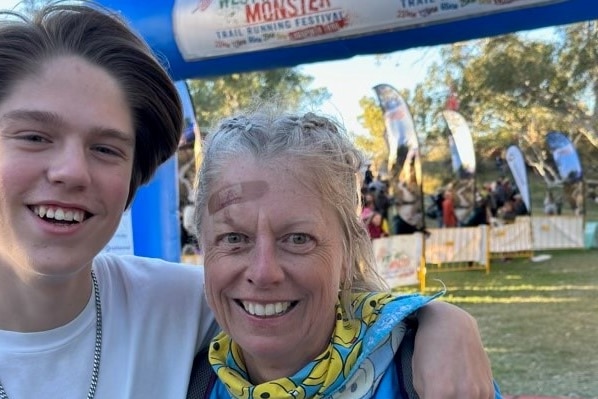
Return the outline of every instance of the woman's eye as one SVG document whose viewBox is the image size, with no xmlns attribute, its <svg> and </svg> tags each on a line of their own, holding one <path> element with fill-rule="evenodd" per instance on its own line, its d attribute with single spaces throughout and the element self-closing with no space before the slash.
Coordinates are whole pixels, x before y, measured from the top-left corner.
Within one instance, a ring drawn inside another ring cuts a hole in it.
<svg viewBox="0 0 598 399">
<path fill-rule="evenodd" d="M 228 244 L 238 244 L 243 242 L 243 238 L 241 234 L 237 233 L 229 233 L 224 236 L 224 241 Z"/>
<path fill-rule="evenodd" d="M 294 233 L 288 236 L 288 238 L 291 243 L 295 245 L 302 245 L 310 242 L 311 241 L 311 237 L 309 235 L 301 233 Z"/>
</svg>

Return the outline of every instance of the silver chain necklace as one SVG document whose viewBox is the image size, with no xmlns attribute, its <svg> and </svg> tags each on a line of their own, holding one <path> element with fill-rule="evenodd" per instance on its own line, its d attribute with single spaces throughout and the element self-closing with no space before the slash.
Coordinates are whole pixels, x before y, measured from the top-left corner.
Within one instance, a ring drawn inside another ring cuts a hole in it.
<svg viewBox="0 0 598 399">
<path fill-rule="evenodd" d="M 93 399 L 95 395 L 98 380 L 101 356 L 102 340 L 102 320 L 101 303 L 98 284 L 95 274 L 92 269 L 91 274 L 94 290 L 95 305 L 96 313 L 96 331 L 94 352 L 93 367 L 90 386 L 87 396 L 87 399 Z M 0 380 L 0 399 L 9 399 L 1 382 Z"/>
</svg>

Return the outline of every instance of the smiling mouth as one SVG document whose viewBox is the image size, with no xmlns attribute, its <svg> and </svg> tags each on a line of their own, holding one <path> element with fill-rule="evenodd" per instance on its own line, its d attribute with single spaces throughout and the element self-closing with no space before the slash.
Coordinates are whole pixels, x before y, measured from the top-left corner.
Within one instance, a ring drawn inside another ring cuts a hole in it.
<svg viewBox="0 0 598 399">
<path fill-rule="evenodd" d="M 287 313 L 297 305 L 298 301 L 290 301 L 274 302 L 266 304 L 253 302 L 236 300 L 237 303 L 249 314 L 253 316 L 264 317 L 275 317 L 280 316 Z"/>
<path fill-rule="evenodd" d="M 54 223 L 69 224 L 77 224 L 82 222 L 93 215 L 80 209 L 73 209 L 41 205 L 30 206 L 30 208 L 37 216 L 46 221 Z"/>
</svg>

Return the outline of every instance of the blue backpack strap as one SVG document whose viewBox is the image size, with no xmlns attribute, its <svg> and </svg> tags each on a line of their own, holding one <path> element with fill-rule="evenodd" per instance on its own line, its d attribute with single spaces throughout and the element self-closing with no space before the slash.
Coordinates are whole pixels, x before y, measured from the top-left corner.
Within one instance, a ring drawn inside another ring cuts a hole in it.
<svg viewBox="0 0 598 399">
<path fill-rule="evenodd" d="M 186 399 L 208 399 L 216 381 L 217 377 L 208 360 L 208 349 L 206 348 L 198 353 L 195 357 L 192 369 Z"/>
<path fill-rule="evenodd" d="M 407 330 L 394 357 L 395 366 L 399 382 L 400 390 L 402 397 L 410 399 L 420 399 L 414 388 L 413 384 L 412 361 L 415 337 L 417 329 L 417 321 L 407 321 Z"/>
</svg>

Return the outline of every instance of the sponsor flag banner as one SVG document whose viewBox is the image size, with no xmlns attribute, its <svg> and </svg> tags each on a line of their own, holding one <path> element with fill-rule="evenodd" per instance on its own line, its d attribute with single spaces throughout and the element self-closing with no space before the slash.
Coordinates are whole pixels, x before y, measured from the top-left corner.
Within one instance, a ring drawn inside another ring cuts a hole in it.
<svg viewBox="0 0 598 399">
<path fill-rule="evenodd" d="M 563 180 L 571 180 L 573 181 L 582 179 L 582 169 L 580 160 L 577 151 L 569 138 L 564 133 L 554 131 L 548 133 L 546 136 L 546 143 L 551 153 L 558 170 L 560 178 Z"/>
<path fill-rule="evenodd" d="M 475 186 L 476 156 L 473 141 L 470 130 L 466 121 L 460 113 L 452 110 L 443 110 L 442 115 L 447 124 L 450 134 L 448 138 L 453 170 L 455 177 L 452 185 L 448 189 L 452 191 L 453 195 L 453 204 L 455 215 L 461 225 L 466 225 L 473 213 L 475 205 Z"/>
<path fill-rule="evenodd" d="M 383 112 L 387 137 L 389 145 L 389 153 L 388 166 L 390 170 L 390 182 L 389 193 L 394 199 L 394 214 L 392 222 L 392 234 L 410 234 L 424 228 L 422 178 L 421 163 L 418 140 L 412 116 L 406 103 L 400 94 L 393 86 L 386 84 L 379 84 L 374 87 L 380 106 Z"/>
<path fill-rule="evenodd" d="M 575 147 L 569 138 L 563 132 L 552 131 L 547 134 L 545 138 L 546 144 L 551 154 L 559 174 L 560 179 L 563 184 L 563 195 L 565 202 L 576 215 L 582 215 L 584 212 L 584 183 L 582 167 L 579 155 Z"/>
<path fill-rule="evenodd" d="M 527 170 L 522 152 L 519 147 L 515 145 L 512 145 L 507 148 L 506 155 L 506 160 L 519 192 L 529 214 L 531 214 L 531 205 L 530 190 L 528 182 Z"/>
<path fill-rule="evenodd" d="M 451 161 L 451 166 L 454 173 L 457 174 L 460 169 L 462 163 L 456 146 L 455 141 L 452 135 L 448 135 L 449 151 L 450 151 Z"/>
<path fill-rule="evenodd" d="M 410 1 L 384 1 L 366 2 L 362 0 L 289 0 L 285 1 L 263 0 L 242 1 L 232 0 L 175 0 L 172 15 L 174 35 L 179 50 L 186 62 L 227 55 L 334 40 L 385 31 L 418 26 L 424 24 L 448 22 L 453 20 L 484 15 L 552 3 L 560 0 L 505 0 L 501 1 L 477 0 Z"/>
<path fill-rule="evenodd" d="M 447 124 L 454 142 L 455 148 L 458 155 L 459 163 L 457 173 L 461 175 L 474 175 L 476 168 L 476 157 L 471 133 L 467 123 L 463 116 L 458 112 L 450 110 L 443 110 L 442 114 Z"/>
<path fill-rule="evenodd" d="M 374 87 L 380 106 L 383 112 L 387 137 L 389 145 L 389 154 L 388 165 L 389 169 L 401 171 L 404 165 L 409 164 L 417 153 L 419 145 L 412 117 L 407 104 L 399 93 L 393 86 L 386 84 L 381 84 Z"/>
</svg>

